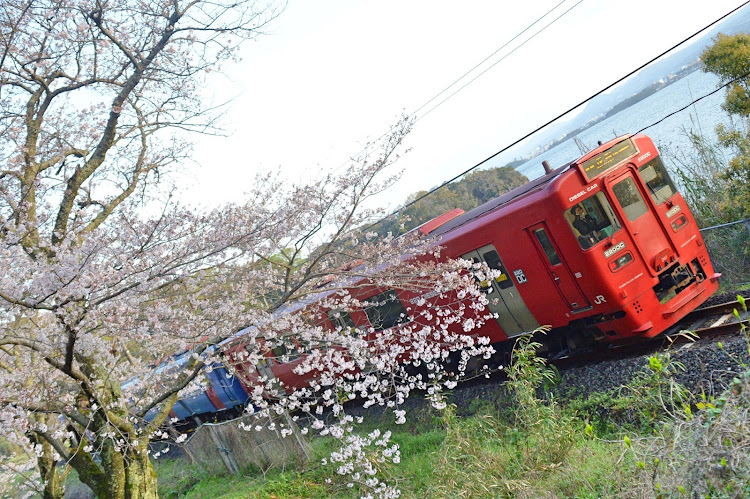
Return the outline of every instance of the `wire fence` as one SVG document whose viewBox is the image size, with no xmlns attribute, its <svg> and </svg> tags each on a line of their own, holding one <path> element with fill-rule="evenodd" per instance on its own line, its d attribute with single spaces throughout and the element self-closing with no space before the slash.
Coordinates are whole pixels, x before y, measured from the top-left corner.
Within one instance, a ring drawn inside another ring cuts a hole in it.
<svg viewBox="0 0 750 499">
<path fill-rule="evenodd" d="M 194 431 L 182 449 L 190 461 L 204 472 L 211 474 L 222 474 L 226 473 L 237 474 L 252 468 L 265 471 L 272 468 L 284 467 L 290 463 L 310 460 L 311 453 L 309 443 L 300 432 L 288 413 L 284 412 L 272 418 L 246 415 L 233 420 L 215 424 L 211 423 L 203 424 Z M 281 428 L 292 429 L 290 434 L 282 435 Z"/>
<path fill-rule="evenodd" d="M 725 284 L 737 285 L 750 284 L 750 218 L 729 223 L 717 225 L 700 229 L 714 267 L 716 271 L 722 274 L 721 282 Z"/>
</svg>

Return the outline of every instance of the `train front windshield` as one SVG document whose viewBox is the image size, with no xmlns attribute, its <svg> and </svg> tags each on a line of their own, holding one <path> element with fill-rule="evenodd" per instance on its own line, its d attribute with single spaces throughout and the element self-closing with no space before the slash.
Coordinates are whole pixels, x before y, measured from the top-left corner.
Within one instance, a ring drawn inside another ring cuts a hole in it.
<svg viewBox="0 0 750 499">
<path fill-rule="evenodd" d="M 645 184 L 655 204 L 659 205 L 668 200 L 677 191 L 660 158 L 657 157 L 638 169 L 639 173 Z"/>
<path fill-rule="evenodd" d="M 587 249 L 610 236 L 621 228 L 620 222 L 603 192 L 599 192 L 579 202 L 563 213 L 582 249 Z"/>
</svg>

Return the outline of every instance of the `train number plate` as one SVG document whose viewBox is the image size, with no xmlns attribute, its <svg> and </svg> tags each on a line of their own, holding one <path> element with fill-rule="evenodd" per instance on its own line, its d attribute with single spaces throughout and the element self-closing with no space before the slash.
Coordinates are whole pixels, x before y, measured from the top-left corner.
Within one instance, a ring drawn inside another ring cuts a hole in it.
<svg viewBox="0 0 750 499">
<path fill-rule="evenodd" d="M 526 283 L 527 279 L 522 269 L 518 269 L 513 271 L 514 275 L 516 279 L 519 284 Z"/>
<path fill-rule="evenodd" d="M 625 243 L 622 241 L 608 249 L 604 251 L 604 255 L 606 259 L 613 255 L 625 248 Z"/>
<path fill-rule="evenodd" d="M 679 205 L 675 205 L 675 206 L 668 210 L 666 214 L 668 218 L 670 218 L 679 212 L 681 209 Z"/>
</svg>

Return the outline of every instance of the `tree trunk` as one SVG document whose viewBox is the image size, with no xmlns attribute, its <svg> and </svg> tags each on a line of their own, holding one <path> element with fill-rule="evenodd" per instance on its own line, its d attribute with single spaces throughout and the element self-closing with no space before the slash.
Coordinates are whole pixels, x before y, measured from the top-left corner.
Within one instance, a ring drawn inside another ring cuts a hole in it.
<svg viewBox="0 0 750 499">
<path fill-rule="evenodd" d="M 52 458 L 53 451 L 51 447 L 48 443 L 44 442 L 42 444 L 44 448 L 43 454 L 37 461 L 44 486 L 43 495 L 44 499 L 61 499 L 65 496 L 61 477 L 58 471 L 57 462 Z"/>
<path fill-rule="evenodd" d="M 80 480 L 90 486 L 98 497 L 102 499 L 158 499 L 157 482 L 157 476 L 147 453 L 147 444 L 139 445 L 132 451 L 124 455 L 114 449 L 109 442 L 101 453 L 101 468 L 97 470 L 78 468 Z"/>
<path fill-rule="evenodd" d="M 158 499 L 157 480 L 157 476 L 148 455 L 146 446 L 139 447 L 136 454 L 131 455 L 125 469 L 125 484 L 124 497 L 127 499 Z"/>
<path fill-rule="evenodd" d="M 54 458 L 54 451 L 52 447 L 46 440 L 39 438 L 34 434 L 30 434 L 29 438 L 32 443 L 42 446 L 42 453 L 37 459 L 37 464 L 44 487 L 43 492 L 44 499 L 62 499 L 64 496 L 64 490 L 62 484 L 63 481 L 61 477 L 57 466 L 57 462 Z"/>
</svg>

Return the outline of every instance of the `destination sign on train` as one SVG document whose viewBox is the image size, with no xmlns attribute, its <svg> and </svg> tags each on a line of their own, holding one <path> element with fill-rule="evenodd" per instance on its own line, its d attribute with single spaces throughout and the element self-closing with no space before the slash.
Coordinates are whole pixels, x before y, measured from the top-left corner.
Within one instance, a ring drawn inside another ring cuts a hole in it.
<svg viewBox="0 0 750 499">
<path fill-rule="evenodd" d="M 589 180 L 599 176 L 625 160 L 636 154 L 637 151 L 631 139 L 627 139 L 616 144 L 608 149 L 588 160 L 580 164 L 581 171 L 583 172 L 585 177 Z"/>
</svg>

